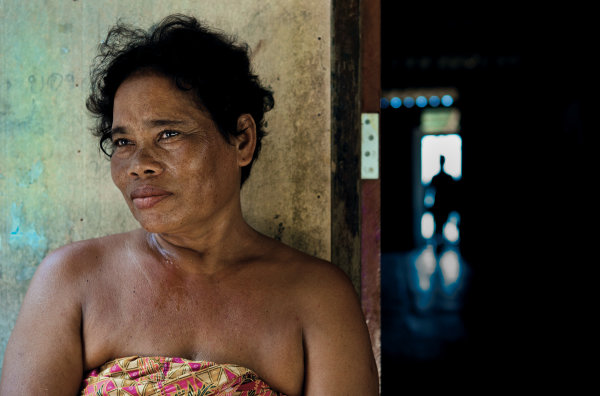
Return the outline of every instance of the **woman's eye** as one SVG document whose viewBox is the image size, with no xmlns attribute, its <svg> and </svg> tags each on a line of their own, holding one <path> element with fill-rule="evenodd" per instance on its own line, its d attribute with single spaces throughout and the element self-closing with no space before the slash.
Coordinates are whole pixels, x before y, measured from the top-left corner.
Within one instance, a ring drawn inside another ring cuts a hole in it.
<svg viewBox="0 0 600 396">
<path fill-rule="evenodd" d="M 168 130 L 161 132 L 159 139 L 166 139 L 179 135 L 179 132 Z"/>
<path fill-rule="evenodd" d="M 116 147 L 121 147 L 126 145 L 130 143 L 129 142 L 128 140 L 123 138 L 121 138 L 113 140 L 113 146 Z"/>
</svg>

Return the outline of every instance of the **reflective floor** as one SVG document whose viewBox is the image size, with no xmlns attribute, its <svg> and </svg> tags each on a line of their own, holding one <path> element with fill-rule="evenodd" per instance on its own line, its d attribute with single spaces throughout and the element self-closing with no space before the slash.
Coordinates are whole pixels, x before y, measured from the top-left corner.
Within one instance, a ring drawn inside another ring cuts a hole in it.
<svg viewBox="0 0 600 396">
<path fill-rule="evenodd" d="M 383 254 L 381 266 L 382 276 L 382 395 L 398 395 L 407 390 L 431 390 L 436 387 L 443 388 L 442 382 L 455 379 L 456 373 L 460 372 L 460 365 L 467 364 L 466 345 L 468 330 L 465 325 L 463 311 L 465 295 L 469 285 L 470 271 L 456 246 L 450 245 L 436 248 L 432 243 L 420 249 L 405 253 Z"/>
</svg>

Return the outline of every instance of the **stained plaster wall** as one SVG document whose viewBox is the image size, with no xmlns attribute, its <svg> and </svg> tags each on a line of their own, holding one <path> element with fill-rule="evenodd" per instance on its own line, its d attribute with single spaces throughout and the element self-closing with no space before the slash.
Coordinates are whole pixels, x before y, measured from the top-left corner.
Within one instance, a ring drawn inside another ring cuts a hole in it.
<svg viewBox="0 0 600 396">
<path fill-rule="evenodd" d="M 38 264 L 49 251 L 70 242 L 138 228 L 110 177 L 108 162 L 99 153 L 95 141 L 88 132 L 92 122 L 84 107 L 89 84 L 88 70 L 97 45 L 117 18 L 145 27 L 173 12 L 192 13 L 212 26 L 237 35 L 251 46 L 256 73 L 275 91 L 276 108 L 267 116 L 269 134 L 264 141 L 263 150 L 242 193 L 243 209 L 248 222 L 262 232 L 309 253 L 326 259 L 330 258 L 330 1 L 326 0 L 223 0 L 217 1 L 67 0 L 0 0 L 0 361 L 27 287 Z"/>
</svg>

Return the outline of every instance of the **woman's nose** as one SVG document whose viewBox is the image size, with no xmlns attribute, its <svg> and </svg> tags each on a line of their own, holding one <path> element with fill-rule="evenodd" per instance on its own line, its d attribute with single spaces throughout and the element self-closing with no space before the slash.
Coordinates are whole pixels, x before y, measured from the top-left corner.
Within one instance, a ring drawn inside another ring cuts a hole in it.
<svg viewBox="0 0 600 396">
<path fill-rule="evenodd" d="M 140 148 L 136 153 L 130 164 L 129 171 L 129 175 L 135 177 L 154 176 L 160 174 L 163 170 L 163 166 L 161 162 L 151 153 L 146 149 Z"/>
</svg>

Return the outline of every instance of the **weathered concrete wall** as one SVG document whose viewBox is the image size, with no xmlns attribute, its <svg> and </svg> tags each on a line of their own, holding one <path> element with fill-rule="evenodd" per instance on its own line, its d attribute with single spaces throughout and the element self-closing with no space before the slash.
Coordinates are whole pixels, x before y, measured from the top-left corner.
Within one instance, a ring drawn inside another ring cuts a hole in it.
<svg viewBox="0 0 600 396">
<path fill-rule="evenodd" d="M 91 122 L 84 105 L 88 89 L 88 69 L 98 43 L 118 18 L 146 27 L 173 12 L 189 13 L 224 31 L 236 34 L 253 48 L 255 69 L 266 84 L 275 90 L 276 107 L 268 116 L 269 136 L 265 138 L 262 153 L 243 192 L 243 207 L 247 220 L 259 230 L 309 253 L 330 259 L 330 173 L 330 0 L 270 0 L 172 1 L 0 0 L 0 206 L 0 360 L 29 282 L 38 264 L 48 251 L 70 242 L 128 230 L 138 227 L 110 178 L 109 164 L 98 152 L 96 142 L 88 132 Z"/>
</svg>

